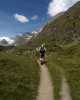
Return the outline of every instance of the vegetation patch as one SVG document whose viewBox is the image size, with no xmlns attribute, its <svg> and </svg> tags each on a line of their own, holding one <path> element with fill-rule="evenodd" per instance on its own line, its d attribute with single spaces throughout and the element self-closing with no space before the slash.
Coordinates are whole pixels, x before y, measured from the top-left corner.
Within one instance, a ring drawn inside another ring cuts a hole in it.
<svg viewBox="0 0 80 100">
<path fill-rule="evenodd" d="M 34 59 L 29 55 L 23 56 L 18 55 L 18 56 L 14 54 L 8 53 L 0 53 L 0 100 L 35 100 L 36 98 L 39 82 L 40 77 L 39 76 L 40 71 L 38 66 Z"/>
<path fill-rule="evenodd" d="M 53 91 L 55 100 L 60 100 L 60 94 L 61 80 L 61 73 L 59 69 L 60 69 L 58 65 L 55 63 L 54 56 L 52 53 L 50 56 L 49 55 L 47 59 L 48 63 L 47 61 L 49 71 L 51 75 L 53 86 Z"/>
<path fill-rule="evenodd" d="M 61 84 L 59 83 L 61 83 L 61 79 L 60 75 L 62 74 L 62 70 L 64 74 L 70 87 L 71 97 L 72 95 L 72 100 L 80 100 L 80 44 L 75 44 L 77 45 L 73 44 L 75 45 L 71 44 L 73 45 L 65 46 L 63 47 L 64 51 L 55 52 L 51 54 L 48 58 L 48 67 L 52 77 L 54 84 L 53 82 L 54 87 L 54 91 L 56 92 L 54 92 L 56 96 L 56 98 L 54 99 L 59 100 L 59 95 L 60 97 L 59 93 Z M 55 91 L 56 88 L 57 92 Z"/>
</svg>

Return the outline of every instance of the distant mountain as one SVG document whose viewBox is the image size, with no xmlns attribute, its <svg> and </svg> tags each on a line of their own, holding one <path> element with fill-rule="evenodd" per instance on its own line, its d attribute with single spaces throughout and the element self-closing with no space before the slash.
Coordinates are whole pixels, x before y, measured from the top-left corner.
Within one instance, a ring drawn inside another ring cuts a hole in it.
<svg viewBox="0 0 80 100">
<path fill-rule="evenodd" d="M 39 32 L 35 31 L 31 32 L 32 33 L 28 32 L 27 32 L 20 34 L 22 35 L 17 35 L 14 40 L 15 40 L 15 44 L 18 45 L 29 45 L 29 43 L 30 43 L 32 38 L 36 38 L 38 36 Z"/>
<path fill-rule="evenodd" d="M 39 32 L 35 31 L 33 31 L 32 34 L 33 37 L 36 37 L 37 36 Z"/>
<path fill-rule="evenodd" d="M 14 45 L 14 40 L 8 37 L 0 37 L 0 46 L 9 46 Z"/>
<path fill-rule="evenodd" d="M 0 44 L 4 46 L 5 46 L 9 45 L 8 41 L 4 39 L 0 41 Z"/>
<path fill-rule="evenodd" d="M 2 51 L 12 49 L 15 47 L 14 39 L 12 39 L 8 37 L 0 37 L 0 51 Z"/>
<path fill-rule="evenodd" d="M 22 33 L 22 36 L 30 36 L 32 34 L 29 32 L 24 32 L 26 33 Z"/>
<path fill-rule="evenodd" d="M 31 39 L 33 35 L 31 33 L 27 32 L 23 33 L 21 35 L 17 35 L 14 39 L 15 43 L 15 45 L 26 45 L 30 39 Z"/>
</svg>

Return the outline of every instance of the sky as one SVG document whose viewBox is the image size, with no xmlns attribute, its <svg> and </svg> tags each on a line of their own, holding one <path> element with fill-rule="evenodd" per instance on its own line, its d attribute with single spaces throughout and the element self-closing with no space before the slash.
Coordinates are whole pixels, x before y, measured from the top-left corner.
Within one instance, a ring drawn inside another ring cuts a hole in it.
<svg viewBox="0 0 80 100">
<path fill-rule="evenodd" d="M 65 11 L 78 1 L 80 1 L 80 0 L 0 0 L 0 37 L 7 36 L 5 37 L 9 37 L 21 34 L 22 33 L 36 31 L 40 29 L 52 16 L 54 18 L 55 15 L 61 12 Z"/>
</svg>

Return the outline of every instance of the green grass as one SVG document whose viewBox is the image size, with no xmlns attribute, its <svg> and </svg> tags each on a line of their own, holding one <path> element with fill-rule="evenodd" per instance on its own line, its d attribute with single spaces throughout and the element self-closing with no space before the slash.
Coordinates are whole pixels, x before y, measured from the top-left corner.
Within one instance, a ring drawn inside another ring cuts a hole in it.
<svg viewBox="0 0 80 100">
<path fill-rule="evenodd" d="M 37 93 L 39 82 L 40 77 L 39 76 L 40 71 L 38 66 L 35 60 L 36 59 L 33 59 L 30 55 L 22 56 L 16 56 L 15 54 L 5 53 L 0 53 L 0 100 L 34 100 L 36 99 Z"/>
<path fill-rule="evenodd" d="M 64 51 L 60 51 L 54 52 L 48 56 L 48 64 L 49 70 L 50 72 L 54 83 L 53 84 L 55 88 L 54 89 L 55 96 L 55 100 L 60 100 L 59 89 L 60 91 L 61 80 L 60 82 L 61 78 L 60 75 L 62 74 L 61 72 L 63 69 L 64 73 L 64 74 L 70 87 L 71 92 L 72 100 L 80 100 L 80 45 L 78 44 L 74 45 L 69 46 L 71 45 L 68 46 L 64 46 Z"/>
<path fill-rule="evenodd" d="M 64 53 L 62 53 L 64 54 L 60 56 L 61 60 L 57 62 L 59 63 L 56 64 L 60 65 L 61 69 L 62 67 L 65 72 L 66 77 L 71 89 L 72 100 L 80 100 L 80 76 L 79 78 L 80 74 L 80 48 L 79 43 L 78 45 L 72 46 L 66 49 Z"/>
<path fill-rule="evenodd" d="M 53 91 L 55 100 L 60 100 L 60 94 L 61 80 L 61 73 L 59 69 L 59 66 L 56 64 L 54 59 L 53 59 L 55 55 L 52 54 L 48 56 L 47 59 L 48 62 L 47 63 L 49 70 L 49 71 L 51 75 L 52 81 L 54 88 L 53 86 Z"/>
</svg>

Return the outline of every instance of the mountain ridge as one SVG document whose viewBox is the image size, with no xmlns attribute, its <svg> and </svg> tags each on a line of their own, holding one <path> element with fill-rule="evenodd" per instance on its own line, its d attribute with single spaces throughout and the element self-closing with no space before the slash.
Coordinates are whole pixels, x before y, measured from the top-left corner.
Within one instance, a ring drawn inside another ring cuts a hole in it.
<svg viewBox="0 0 80 100">
<path fill-rule="evenodd" d="M 58 45 L 62 44 L 66 44 L 70 43 L 74 41 L 80 41 L 80 2 L 77 2 L 76 4 L 69 9 L 67 10 L 69 11 L 64 12 L 64 14 L 60 16 L 51 22 L 46 24 L 44 28 L 43 29 L 35 39 L 32 39 L 32 43 L 33 41 L 32 45 L 34 45 L 34 47 L 35 47 L 45 42 L 47 45 L 53 45 L 58 44 Z"/>
</svg>

